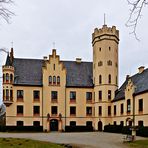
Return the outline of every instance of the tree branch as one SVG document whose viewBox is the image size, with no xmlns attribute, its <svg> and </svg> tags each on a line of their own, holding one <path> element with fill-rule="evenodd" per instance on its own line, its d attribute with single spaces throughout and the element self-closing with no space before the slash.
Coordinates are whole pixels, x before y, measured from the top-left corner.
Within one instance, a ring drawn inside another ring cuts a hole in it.
<svg viewBox="0 0 148 148">
<path fill-rule="evenodd" d="M 137 34 L 136 32 L 138 23 L 140 18 L 141 18 L 142 14 L 142 10 L 145 5 L 148 5 L 148 0 L 134 0 L 136 1 L 127 0 L 128 4 L 133 8 L 131 9 L 130 10 L 130 14 L 128 19 L 126 23 L 127 28 L 128 27 L 132 27 L 132 32 L 131 30 L 130 34 L 134 34 L 135 38 L 139 41 L 139 37 L 138 39 Z"/>
<path fill-rule="evenodd" d="M 4 19 L 7 23 L 10 23 L 10 20 L 13 15 L 16 15 L 6 7 L 9 5 L 12 5 L 14 3 L 13 0 L 0 0 L 0 19 Z"/>
</svg>

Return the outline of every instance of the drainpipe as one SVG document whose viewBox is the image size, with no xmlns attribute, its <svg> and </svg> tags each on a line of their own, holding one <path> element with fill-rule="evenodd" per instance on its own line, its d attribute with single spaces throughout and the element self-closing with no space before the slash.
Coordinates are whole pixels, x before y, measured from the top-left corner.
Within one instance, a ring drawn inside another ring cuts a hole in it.
<svg viewBox="0 0 148 148">
<path fill-rule="evenodd" d="M 133 93 L 133 121 L 132 134 L 132 141 L 135 141 L 136 137 L 136 133 L 135 120 L 135 97 Z"/>
<path fill-rule="evenodd" d="M 65 127 L 66 127 L 66 97 L 67 99 L 66 94 L 66 84 L 65 87 Z M 64 128 L 64 129 L 65 129 L 65 128 Z"/>
</svg>

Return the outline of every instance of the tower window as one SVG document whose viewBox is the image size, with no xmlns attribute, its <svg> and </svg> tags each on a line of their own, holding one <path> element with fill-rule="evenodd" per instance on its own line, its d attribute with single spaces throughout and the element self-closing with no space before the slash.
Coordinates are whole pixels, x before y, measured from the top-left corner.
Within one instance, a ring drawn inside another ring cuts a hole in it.
<svg viewBox="0 0 148 148">
<path fill-rule="evenodd" d="M 14 75 L 10 74 L 10 81 L 12 84 L 13 80 L 13 76 Z"/>
<path fill-rule="evenodd" d="M 9 80 L 9 75 L 10 74 L 6 73 L 6 82 L 10 81 Z"/>
<path fill-rule="evenodd" d="M 99 51 L 101 51 L 101 48 L 99 48 Z"/>
<path fill-rule="evenodd" d="M 5 74 L 3 74 L 3 84 L 5 81 Z"/>
<path fill-rule="evenodd" d="M 56 84 L 56 76 L 53 76 L 53 84 Z"/>
<path fill-rule="evenodd" d="M 52 76 L 49 76 L 49 84 L 52 84 Z"/>
<path fill-rule="evenodd" d="M 110 66 L 112 66 L 112 61 L 110 59 L 108 62 L 107 60 L 107 65 Z"/>
<path fill-rule="evenodd" d="M 55 64 L 53 64 L 53 68 L 55 71 Z"/>
<path fill-rule="evenodd" d="M 100 91 L 98 92 L 99 100 L 100 102 L 102 99 L 102 91 Z"/>
<path fill-rule="evenodd" d="M 111 90 L 108 90 L 108 100 L 111 100 Z"/>
<path fill-rule="evenodd" d="M 111 49 L 111 47 L 109 47 L 109 52 Z"/>
<path fill-rule="evenodd" d="M 101 62 L 100 60 L 98 63 L 98 66 L 102 66 L 103 64 L 102 60 Z"/>
<path fill-rule="evenodd" d="M 111 84 L 111 75 L 109 73 L 108 78 L 108 83 Z"/>
<path fill-rule="evenodd" d="M 99 84 L 102 84 L 102 77 L 103 76 L 99 75 Z"/>
<path fill-rule="evenodd" d="M 60 84 L 60 76 L 58 76 L 57 79 L 57 84 Z"/>
</svg>

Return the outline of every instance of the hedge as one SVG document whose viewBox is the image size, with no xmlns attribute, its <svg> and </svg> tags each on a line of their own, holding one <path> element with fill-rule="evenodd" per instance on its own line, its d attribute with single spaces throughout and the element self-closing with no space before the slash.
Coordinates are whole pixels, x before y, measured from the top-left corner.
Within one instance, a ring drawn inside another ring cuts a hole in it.
<svg viewBox="0 0 148 148">
<path fill-rule="evenodd" d="M 93 131 L 93 127 L 91 126 L 65 126 L 65 132 L 89 132 Z"/>
<path fill-rule="evenodd" d="M 0 131 L 3 132 L 43 132 L 43 126 L 0 126 Z"/>
</svg>

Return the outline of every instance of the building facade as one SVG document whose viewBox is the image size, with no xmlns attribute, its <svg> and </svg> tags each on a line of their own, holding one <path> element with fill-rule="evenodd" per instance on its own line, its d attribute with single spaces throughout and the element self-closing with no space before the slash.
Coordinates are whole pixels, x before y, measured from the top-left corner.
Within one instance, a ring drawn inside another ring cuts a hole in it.
<svg viewBox="0 0 148 148">
<path fill-rule="evenodd" d="M 43 131 L 64 131 L 66 126 L 75 126 L 79 125 L 84 126 L 93 126 L 94 130 L 103 130 L 104 126 L 110 124 L 120 124 L 124 125 L 129 124 L 148 126 L 148 109 L 146 106 L 148 103 L 147 96 L 148 98 L 148 69 L 144 69 L 144 67 L 139 67 L 139 72 L 133 76 L 128 76 L 122 86 L 118 89 L 118 55 L 119 33 L 115 26 L 109 27 L 106 25 L 99 29 L 97 27 L 92 35 L 93 59 L 93 62 L 86 62 L 78 58 L 74 61 L 64 61 L 60 60 L 60 56 L 57 54 L 55 49 L 52 50 L 52 54 L 42 59 L 30 59 L 14 58 L 13 49 L 12 47 L 10 54 L 8 54 L 5 65 L 2 67 L 3 71 L 3 101 L 6 106 L 6 126 L 43 126 Z M 135 118 L 133 123 L 133 114 Z"/>
</svg>

